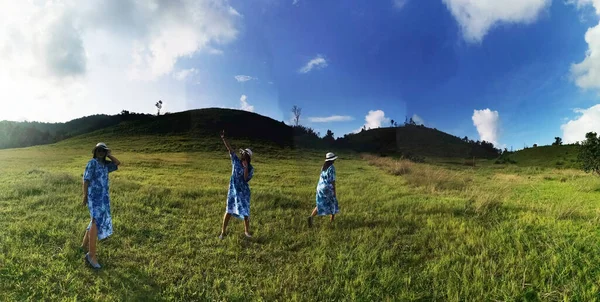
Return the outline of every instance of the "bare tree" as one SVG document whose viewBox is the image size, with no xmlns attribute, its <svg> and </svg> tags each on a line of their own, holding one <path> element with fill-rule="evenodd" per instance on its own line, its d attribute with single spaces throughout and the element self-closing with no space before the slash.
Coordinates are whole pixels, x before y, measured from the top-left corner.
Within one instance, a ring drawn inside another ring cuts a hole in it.
<svg viewBox="0 0 600 302">
<path fill-rule="evenodd" d="M 160 115 L 160 110 L 162 109 L 162 105 L 163 103 L 160 99 L 155 105 L 157 108 L 158 109 L 157 116 Z"/>
<path fill-rule="evenodd" d="M 296 126 L 300 125 L 299 124 L 299 121 L 301 113 L 301 108 L 297 107 L 295 104 L 292 108 L 292 111 L 294 115 L 294 121 Z"/>
</svg>

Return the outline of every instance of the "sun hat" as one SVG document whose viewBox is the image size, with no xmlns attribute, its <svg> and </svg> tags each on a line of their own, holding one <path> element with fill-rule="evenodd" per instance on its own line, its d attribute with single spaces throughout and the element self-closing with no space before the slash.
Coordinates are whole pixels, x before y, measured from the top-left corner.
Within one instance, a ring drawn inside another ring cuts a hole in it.
<svg viewBox="0 0 600 302">
<path fill-rule="evenodd" d="M 326 154 L 326 158 L 325 161 L 332 161 L 337 159 L 338 157 L 338 156 L 331 152 L 330 152 Z"/>
<path fill-rule="evenodd" d="M 239 149 L 240 152 L 248 154 L 252 159 L 252 157 L 253 153 L 252 153 L 251 149 L 247 148 L 245 149 Z"/>
<path fill-rule="evenodd" d="M 111 149 L 109 148 L 108 148 L 106 144 L 102 142 L 98 142 L 100 143 L 97 143 L 95 147 L 93 148 L 92 153 L 93 153 L 98 149 L 100 148 L 105 150 L 107 151 Z"/>
<path fill-rule="evenodd" d="M 97 145 L 96 143 L 96 148 L 102 148 L 106 150 L 110 150 L 105 143 L 101 142 L 100 141 Z"/>
</svg>

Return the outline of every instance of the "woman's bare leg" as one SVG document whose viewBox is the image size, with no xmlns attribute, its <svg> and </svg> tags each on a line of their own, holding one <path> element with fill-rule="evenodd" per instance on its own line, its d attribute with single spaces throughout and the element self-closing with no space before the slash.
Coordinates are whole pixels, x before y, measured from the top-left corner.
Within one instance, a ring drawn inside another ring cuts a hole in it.
<svg viewBox="0 0 600 302">
<path fill-rule="evenodd" d="M 312 227 L 313 223 L 313 217 L 317 215 L 318 214 L 318 210 L 317 207 L 315 207 L 311 214 L 308 218 L 308 226 L 311 227 Z"/>
<path fill-rule="evenodd" d="M 248 216 L 245 216 L 244 218 L 245 234 L 247 237 L 251 237 L 250 232 L 250 223 L 249 225 L 250 221 L 248 220 L 250 220 Z"/>
<path fill-rule="evenodd" d="M 90 257 L 94 263 L 98 263 L 96 256 L 97 249 L 96 246 L 97 236 L 98 236 L 96 223 L 95 220 L 92 220 L 91 228 L 90 228 L 88 237 L 89 241 L 88 243 L 89 251 L 89 253 L 88 251 Z"/>
<path fill-rule="evenodd" d="M 226 212 L 223 218 L 223 221 L 221 235 L 219 236 L 224 236 L 231 216 L 231 214 L 227 213 Z"/>
<path fill-rule="evenodd" d="M 81 248 L 86 249 L 86 250 L 89 249 L 89 230 L 86 229 L 81 246 Z"/>
</svg>

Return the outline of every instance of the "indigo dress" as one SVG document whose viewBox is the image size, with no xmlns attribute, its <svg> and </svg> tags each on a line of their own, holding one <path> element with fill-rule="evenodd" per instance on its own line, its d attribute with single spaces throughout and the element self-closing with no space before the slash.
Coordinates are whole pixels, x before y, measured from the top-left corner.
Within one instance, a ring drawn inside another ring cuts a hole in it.
<svg viewBox="0 0 600 302">
<path fill-rule="evenodd" d="M 333 186 L 332 182 L 336 181 L 336 174 L 335 167 L 332 165 L 324 171 L 321 172 L 316 192 L 316 204 L 318 215 L 330 215 L 337 214 L 339 211 L 337 197 L 333 193 Z"/>
<path fill-rule="evenodd" d="M 244 181 L 244 168 L 241 161 L 235 153 L 231 151 L 230 155 L 232 162 L 232 174 L 230 180 L 227 201 L 226 213 L 228 213 L 237 218 L 242 219 L 250 216 L 250 200 L 251 194 L 248 182 L 252 179 L 254 170 L 253 165 L 248 165 L 248 181 Z"/>
<path fill-rule="evenodd" d="M 83 179 L 89 181 L 88 192 L 88 207 L 91 219 L 88 225 L 87 230 L 91 229 L 92 221 L 95 220 L 96 222 L 98 233 L 98 240 L 104 239 L 113 234 L 112 216 L 111 218 L 109 191 L 109 181 L 108 177 L 110 173 L 118 169 L 117 165 L 112 162 L 108 161 L 103 165 L 98 159 L 94 158 L 89 161 L 84 171 Z"/>
</svg>

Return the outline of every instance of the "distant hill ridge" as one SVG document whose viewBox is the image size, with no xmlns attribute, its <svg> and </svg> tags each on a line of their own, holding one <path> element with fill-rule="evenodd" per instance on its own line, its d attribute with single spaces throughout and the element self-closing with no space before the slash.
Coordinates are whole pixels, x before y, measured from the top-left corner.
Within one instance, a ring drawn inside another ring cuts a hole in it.
<svg viewBox="0 0 600 302">
<path fill-rule="evenodd" d="M 328 148 L 347 149 L 362 152 L 371 152 L 383 155 L 398 155 L 471 158 L 497 158 L 500 150 L 494 148 L 491 143 L 468 141 L 435 129 L 413 125 L 372 129 L 353 134 L 347 134 L 343 138 L 319 137 L 313 129 L 302 126 L 295 127 L 255 113 L 235 109 L 207 108 L 155 116 L 147 114 L 140 114 L 124 111 L 117 115 L 97 115 L 84 117 L 64 123 L 12 122 L 0 121 L 0 148 L 11 148 L 53 143 L 78 136 L 109 136 L 113 135 L 126 136 L 152 135 L 159 136 L 176 136 L 193 138 L 216 137 L 224 128 L 228 137 L 271 144 L 280 147 L 296 147 L 320 149 Z"/>
</svg>

